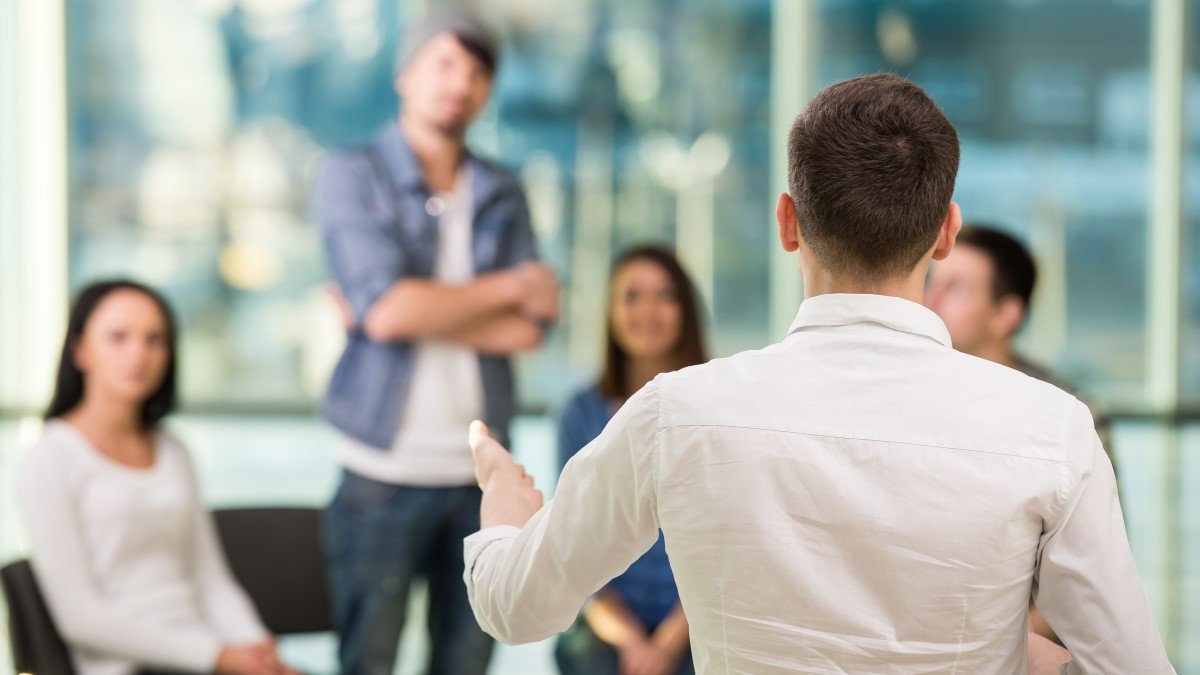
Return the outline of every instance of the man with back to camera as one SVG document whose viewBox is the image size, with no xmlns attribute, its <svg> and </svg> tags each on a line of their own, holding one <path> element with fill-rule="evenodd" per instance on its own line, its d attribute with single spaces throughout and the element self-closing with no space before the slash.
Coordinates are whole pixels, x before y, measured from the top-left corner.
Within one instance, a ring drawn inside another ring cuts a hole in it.
<svg viewBox="0 0 1200 675">
<path fill-rule="evenodd" d="M 901 77 L 882 74 L 845 81 L 821 92 L 795 121 L 788 140 L 789 193 L 779 197 L 776 212 L 783 249 L 798 253 L 806 298 L 782 343 L 657 377 L 624 405 L 599 437 L 568 463 L 549 504 L 482 422 L 470 427 L 477 477 L 483 491 L 482 530 L 467 539 L 465 580 L 475 614 L 484 629 L 506 643 L 538 640 L 567 628 L 585 599 L 645 551 L 663 530 L 687 618 L 697 673 L 900 672 L 1017 673 L 1058 669 L 1063 650 L 1026 632 L 1029 600 L 1033 597 L 1073 654 L 1062 670 L 1073 673 L 1172 673 L 1129 550 L 1111 469 L 1085 405 L 1055 387 L 953 350 L 944 323 L 921 304 L 927 267 L 950 253 L 962 219 L 952 196 L 960 152 L 956 131 L 920 88 Z"/>
<path fill-rule="evenodd" d="M 517 178 L 466 151 L 465 131 L 488 102 L 499 53 L 496 39 L 477 19 L 459 10 L 433 14 L 413 26 L 399 55 L 395 88 L 402 98 L 401 117 L 363 146 L 329 155 L 314 185 L 313 206 L 349 329 L 346 348 L 331 381 L 322 412 L 340 433 L 335 452 L 346 472 L 326 515 L 325 536 L 342 673 L 392 674 L 412 578 L 425 577 L 429 588 L 429 673 L 483 674 L 493 643 L 473 618 L 462 582 L 463 538 L 479 528 L 480 492 L 473 477 L 474 465 L 462 428 L 481 415 L 504 436 L 514 409 L 513 377 L 507 355 L 537 347 L 543 327 L 557 318 L 557 285 L 549 268 L 538 262 L 524 194 Z"/>
</svg>

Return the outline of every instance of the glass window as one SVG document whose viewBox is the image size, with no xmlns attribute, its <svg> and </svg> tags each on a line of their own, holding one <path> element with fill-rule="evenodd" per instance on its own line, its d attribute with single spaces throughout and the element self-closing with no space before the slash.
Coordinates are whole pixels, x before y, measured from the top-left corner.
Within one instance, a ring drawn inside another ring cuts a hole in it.
<svg viewBox="0 0 1200 675">
<path fill-rule="evenodd" d="M 73 0 L 69 1 L 71 189 L 71 288 L 105 275 L 132 274 L 166 290 L 182 320 L 185 399 L 205 407 L 303 408 L 317 398 L 340 347 L 340 327 L 321 291 L 327 271 L 305 208 L 310 171 L 322 148 L 358 142 L 395 117 L 397 102 L 391 84 L 392 54 L 406 17 L 403 2 L 189 2 Z M 677 244 L 711 308 L 715 353 L 726 353 L 765 343 L 767 318 L 767 261 L 771 206 L 765 198 L 769 97 L 770 2 L 599 2 L 569 7 L 546 1 L 486 13 L 504 32 L 507 46 L 492 105 L 471 132 L 475 148 L 521 171 L 543 251 L 567 284 L 565 321 L 542 352 L 521 364 L 523 401 L 527 407 L 553 407 L 570 386 L 593 375 L 600 353 L 605 284 L 611 257 L 623 246 L 646 240 Z"/>
<path fill-rule="evenodd" d="M 1010 231 L 1029 244 L 1040 264 L 1039 290 L 1020 344 L 1028 355 L 1108 405 L 1135 405 L 1143 395 L 1145 361 L 1147 132 L 1149 127 L 1148 4 L 1111 1 L 1056 0 L 1034 3 L 1013 1 L 981 3 L 909 1 L 852 2 L 825 0 L 819 3 L 818 86 L 877 71 L 891 71 L 910 77 L 927 89 L 959 130 L 963 152 L 955 197 L 967 221 L 991 224 Z"/>
</svg>

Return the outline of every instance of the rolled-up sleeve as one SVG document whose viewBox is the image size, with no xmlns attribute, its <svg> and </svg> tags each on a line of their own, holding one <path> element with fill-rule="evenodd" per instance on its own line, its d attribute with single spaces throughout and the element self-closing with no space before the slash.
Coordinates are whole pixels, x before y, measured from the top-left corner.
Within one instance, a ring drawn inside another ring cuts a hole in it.
<svg viewBox="0 0 1200 675">
<path fill-rule="evenodd" d="M 1112 465 L 1104 451 L 1086 407 L 1079 403 L 1074 410 L 1068 441 L 1068 455 L 1073 458 L 1071 473 L 1080 477 L 1066 497 L 1061 514 L 1042 536 L 1033 592 L 1035 602 L 1073 656 L 1063 673 L 1174 673 L 1163 646 L 1132 555 L 1122 517 Z"/>
<path fill-rule="evenodd" d="M 565 465 L 554 496 L 522 529 L 508 526 L 488 528 L 465 539 L 465 579 L 472 608 L 481 628 L 498 640 L 512 644 L 538 641 L 569 628 L 586 599 L 627 568 L 653 545 L 658 536 L 657 499 L 657 470 L 659 399 L 658 385 L 652 382 L 626 402 L 599 436 Z"/>
<path fill-rule="evenodd" d="M 368 161 L 358 152 L 334 152 L 322 162 L 313 185 L 311 207 L 312 215 L 321 233 L 332 275 L 360 325 L 367 311 L 390 286 L 406 274 L 404 253 L 388 210 L 379 207 L 372 191 L 371 169 Z"/>
</svg>

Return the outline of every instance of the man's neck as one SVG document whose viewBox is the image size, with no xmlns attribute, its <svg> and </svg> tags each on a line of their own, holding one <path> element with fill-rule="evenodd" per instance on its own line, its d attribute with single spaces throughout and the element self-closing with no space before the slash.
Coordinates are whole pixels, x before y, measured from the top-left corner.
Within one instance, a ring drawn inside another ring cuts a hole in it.
<svg viewBox="0 0 1200 675">
<path fill-rule="evenodd" d="M 902 298 L 919 304 L 923 304 L 925 280 L 928 264 L 921 264 L 906 278 L 872 282 L 846 275 L 833 275 L 812 266 L 802 270 L 805 299 L 819 295 L 840 293 L 884 295 Z"/>
<path fill-rule="evenodd" d="M 447 134 L 431 125 L 423 124 L 409 116 L 402 114 L 398 123 L 405 139 L 408 143 L 419 163 L 426 183 L 431 190 L 438 192 L 448 192 L 454 189 L 459 166 L 465 152 L 465 141 L 462 136 Z"/>
</svg>

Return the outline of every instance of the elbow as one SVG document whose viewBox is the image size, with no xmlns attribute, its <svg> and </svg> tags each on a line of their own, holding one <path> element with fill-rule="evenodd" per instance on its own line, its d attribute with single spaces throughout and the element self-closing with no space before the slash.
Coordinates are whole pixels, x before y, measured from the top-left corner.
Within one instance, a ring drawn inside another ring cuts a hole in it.
<svg viewBox="0 0 1200 675">
<path fill-rule="evenodd" d="M 480 624 L 484 631 L 499 642 L 510 646 L 535 643 L 545 640 L 565 630 L 569 625 L 555 630 L 545 631 L 537 631 L 525 626 L 517 625 L 524 622 L 513 621 L 511 617 L 506 617 L 507 620 L 493 621 L 485 623 L 481 621 Z"/>
<path fill-rule="evenodd" d="M 498 641 L 508 645 L 518 645 L 542 641 L 566 630 L 574 621 L 579 611 L 563 614 L 560 619 L 555 608 L 542 605 L 531 598 L 511 597 L 488 595 L 486 590 L 478 594 L 469 588 L 470 603 L 479 626 L 488 634 Z"/>
<path fill-rule="evenodd" d="M 77 615 L 73 612 L 59 613 L 51 612 L 53 623 L 64 641 L 68 646 L 76 648 L 82 647 L 97 650 L 103 650 L 106 646 L 93 628 L 94 624 L 85 617 Z"/>
<path fill-rule="evenodd" d="M 514 352 L 531 352 L 541 347 L 544 337 L 543 331 L 535 324 L 531 322 L 527 322 L 522 326 L 522 330 L 515 337 Z"/>
</svg>

